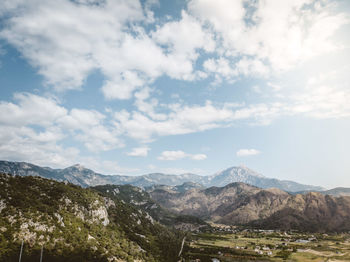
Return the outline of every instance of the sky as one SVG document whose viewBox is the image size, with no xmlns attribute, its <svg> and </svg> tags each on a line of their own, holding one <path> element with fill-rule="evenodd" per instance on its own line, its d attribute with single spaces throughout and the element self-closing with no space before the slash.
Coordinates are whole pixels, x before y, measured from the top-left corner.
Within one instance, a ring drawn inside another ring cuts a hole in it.
<svg viewBox="0 0 350 262">
<path fill-rule="evenodd" d="M 244 165 L 268 177 L 284 179 L 331 188 L 338 186 L 350 187 L 350 1 L 344 0 L 186 0 L 163 1 L 151 0 L 2 0 L 0 7 L 0 160 L 24 161 L 43 166 L 62 168 L 78 163 L 99 173 L 133 175 L 160 172 L 172 174 L 191 173 L 209 175 L 232 166 Z"/>
</svg>

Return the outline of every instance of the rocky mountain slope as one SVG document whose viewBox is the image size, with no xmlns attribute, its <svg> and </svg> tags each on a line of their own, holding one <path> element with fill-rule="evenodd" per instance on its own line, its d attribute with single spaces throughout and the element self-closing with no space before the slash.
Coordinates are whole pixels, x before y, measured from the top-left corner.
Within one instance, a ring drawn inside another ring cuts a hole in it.
<svg viewBox="0 0 350 262">
<path fill-rule="evenodd" d="M 154 185 L 147 187 L 145 187 L 145 191 L 150 192 L 151 192 L 157 189 L 166 190 L 164 191 L 183 193 L 189 190 L 194 189 L 204 189 L 206 188 L 202 185 L 197 183 L 191 182 L 186 182 L 182 184 L 174 186 L 166 185 Z"/>
<path fill-rule="evenodd" d="M 176 261 L 177 254 L 180 248 L 183 236 L 178 232 L 174 232 L 154 221 L 148 213 L 127 204 L 115 198 L 110 198 L 102 193 L 91 189 L 86 189 L 70 184 L 62 183 L 38 177 L 23 177 L 0 174 L 0 261 L 18 261 L 19 250 L 22 240 L 24 244 L 22 261 L 39 261 L 41 246 L 44 250 L 44 261 L 105 261 Z"/>
<path fill-rule="evenodd" d="M 152 198 L 163 207 L 171 210 L 180 214 L 194 215 L 206 220 L 231 225 L 251 225 L 265 228 L 290 229 L 297 229 L 309 231 L 345 231 L 350 230 L 350 197 L 335 197 L 312 192 L 304 195 L 299 194 L 293 195 L 279 189 L 274 188 L 268 189 L 262 189 L 242 183 L 233 183 L 222 187 L 213 187 L 202 190 L 200 189 L 192 189 L 182 193 L 169 191 L 161 189 L 156 189 L 150 193 Z"/>
<path fill-rule="evenodd" d="M 182 215 L 173 213 L 166 209 L 162 207 L 151 198 L 148 192 L 138 187 L 130 185 L 102 185 L 91 188 L 102 193 L 112 199 L 115 199 L 132 205 L 148 214 L 154 219 L 164 225 L 165 225 L 177 228 L 184 228 L 192 230 L 209 228 L 209 225 L 202 220 L 200 218 L 188 215 Z"/>
<path fill-rule="evenodd" d="M 155 185 L 163 185 L 174 186 L 181 185 L 185 183 L 193 183 L 201 185 L 205 187 L 218 186 L 224 186 L 230 183 L 237 182 L 241 182 L 264 188 L 276 187 L 289 192 L 306 191 L 308 190 L 319 191 L 324 189 L 320 187 L 300 184 L 292 181 L 287 181 L 269 178 L 265 177 L 246 167 L 232 167 L 210 176 L 203 176 L 192 174 L 170 175 L 159 173 L 154 173 L 145 175 L 135 176 L 103 175 L 95 172 L 80 165 L 76 165 L 63 169 L 53 169 L 46 167 L 41 167 L 31 164 L 23 162 L 18 162 L 0 161 L 0 172 L 9 173 L 16 175 L 25 176 L 31 175 L 44 177 L 61 181 L 67 181 L 83 187 L 110 184 L 119 184 L 117 185 L 129 184 L 143 188 Z"/>
</svg>

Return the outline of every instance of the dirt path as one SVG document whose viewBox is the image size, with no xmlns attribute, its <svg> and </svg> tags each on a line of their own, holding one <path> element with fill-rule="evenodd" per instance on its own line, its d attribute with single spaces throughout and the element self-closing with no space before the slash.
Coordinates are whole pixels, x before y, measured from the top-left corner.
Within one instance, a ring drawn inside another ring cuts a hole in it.
<svg viewBox="0 0 350 262">
<path fill-rule="evenodd" d="M 181 247 L 178 257 L 180 257 L 182 253 L 185 241 L 186 237 L 184 237 L 182 241 Z"/>
</svg>

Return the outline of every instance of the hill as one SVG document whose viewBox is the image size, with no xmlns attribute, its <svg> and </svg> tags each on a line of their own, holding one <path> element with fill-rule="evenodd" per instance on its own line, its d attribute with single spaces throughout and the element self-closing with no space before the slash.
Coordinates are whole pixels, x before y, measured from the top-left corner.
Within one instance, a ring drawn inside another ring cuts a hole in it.
<svg viewBox="0 0 350 262">
<path fill-rule="evenodd" d="M 116 199 L 125 203 L 128 203 L 134 206 L 138 209 L 142 210 L 148 214 L 154 219 L 160 223 L 167 226 L 183 229 L 190 231 L 202 229 L 209 228 L 209 225 L 199 218 L 194 216 L 186 215 L 176 214 L 162 207 L 152 199 L 148 192 L 147 192 L 141 188 L 130 185 L 103 185 L 91 188 L 112 199 Z"/>
<path fill-rule="evenodd" d="M 90 189 L 84 189 L 75 185 L 58 182 L 38 177 L 28 177 L 13 176 L 6 174 L 0 174 L 0 184 L 2 189 L 0 193 L 0 261 L 18 261 L 19 249 L 22 241 L 24 242 L 23 261 L 38 261 L 41 246 L 44 250 L 44 261 L 83 261 L 110 261 L 176 261 L 177 254 L 180 248 L 183 235 L 177 231 L 172 231 L 156 222 L 148 213 L 125 203 L 117 199 L 110 198 L 100 192 Z"/>
</svg>

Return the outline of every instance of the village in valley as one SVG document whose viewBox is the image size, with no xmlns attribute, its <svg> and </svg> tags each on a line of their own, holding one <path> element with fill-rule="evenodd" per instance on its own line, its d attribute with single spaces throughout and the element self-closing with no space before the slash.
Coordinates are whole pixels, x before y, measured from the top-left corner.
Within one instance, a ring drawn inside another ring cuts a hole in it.
<svg viewBox="0 0 350 262">
<path fill-rule="evenodd" d="M 184 252 L 184 261 L 199 262 L 217 262 L 240 261 L 323 261 L 335 262 L 346 261 L 350 261 L 350 233 L 329 234 L 323 233 L 309 233 L 293 231 L 253 229 L 239 228 L 239 227 L 211 224 L 212 228 L 210 232 L 193 232 L 188 240 L 187 248 Z"/>
</svg>

